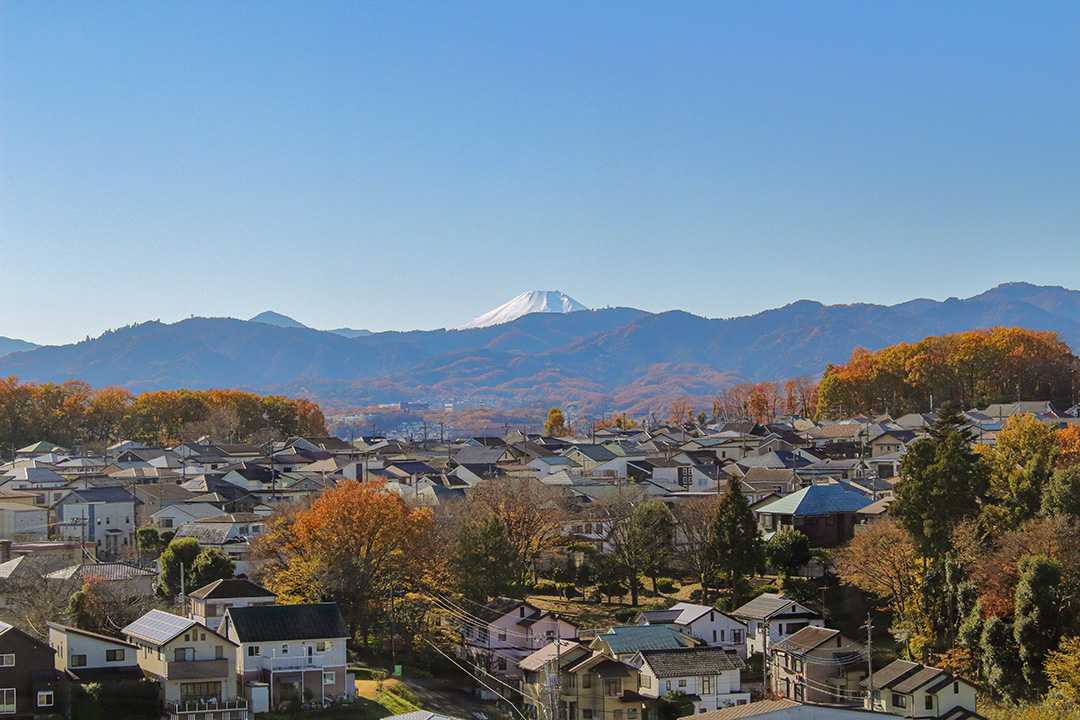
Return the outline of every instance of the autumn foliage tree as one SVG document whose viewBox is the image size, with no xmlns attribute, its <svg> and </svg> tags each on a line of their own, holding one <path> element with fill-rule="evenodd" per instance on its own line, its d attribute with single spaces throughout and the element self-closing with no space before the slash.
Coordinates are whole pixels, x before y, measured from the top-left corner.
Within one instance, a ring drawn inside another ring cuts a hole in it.
<svg viewBox="0 0 1080 720">
<path fill-rule="evenodd" d="M 280 584 L 294 591 L 299 583 L 311 588 L 307 596 L 317 595 L 321 600 L 337 602 L 352 633 L 368 644 L 371 629 L 388 602 L 390 582 L 394 582 L 401 592 L 421 586 L 434 518 L 429 508 L 411 508 L 399 494 L 388 491 L 382 481 L 361 482 L 344 480 L 325 492 L 306 509 L 297 514 L 288 538 L 289 554 L 266 580 L 269 588 L 276 591 Z"/>
<path fill-rule="evenodd" d="M 821 417 L 887 412 L 894 414 L 929 411 L 932 397 L 935 405 L 948 400 L 966 407 L 1020 399 L 1049 400 L 1059 407 L 1069 407 L 1075 399 L 1074 389 L 1080 368 L 1077 358 L 1056 333 L 1007 327 L 926 338 L 915 344 L 901 343 L 873 352 L 860 348 L 855 350 L 846 364 L 827 367 L 819 388 L 818 413 Z"/>
</svg>

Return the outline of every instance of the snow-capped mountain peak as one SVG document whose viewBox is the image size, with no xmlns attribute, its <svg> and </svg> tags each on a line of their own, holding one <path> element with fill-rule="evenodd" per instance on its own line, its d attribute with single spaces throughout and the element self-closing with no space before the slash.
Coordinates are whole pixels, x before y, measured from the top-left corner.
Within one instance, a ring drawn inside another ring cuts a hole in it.
<svg viewBox="0 0 1080 720">
<path fill-rule="evenodd" d="M 560 291 L 529 291 L 490 311 L 481 315 L 458 329 L 481 328 L 506 323 L 530 313 L 566 313 L 589 309 Z"/>
</svg>

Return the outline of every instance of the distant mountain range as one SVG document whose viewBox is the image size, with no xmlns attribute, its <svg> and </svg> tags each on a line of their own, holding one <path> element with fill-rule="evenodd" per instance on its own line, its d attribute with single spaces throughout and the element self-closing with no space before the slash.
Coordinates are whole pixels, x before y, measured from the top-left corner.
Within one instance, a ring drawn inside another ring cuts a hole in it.
<svg viewBox="0 0 1080 720">
<path fill-rule="evenodd" d="M 36 344 L 22 340 L 0 336 L 0 357 L 12 352 L 18 352 L 32 350 L 38 347 Z"/>
<path fill-rule="evenodd" d="M 820 373 L 828 362 L 844 363 L 856 347 L 876 349 L 902 341 L 915 342 L 927 336 L 1003 325 L 1055 331 L 1072 347 L 1080 347 L 1080 291 L 1015 283 L 1000 286 L 969 299 L 915 300 L 892 306 L 865 304 L 828 306 L 806 300 L 750 316 L 713 320 L 678 311 L 655 314 L 629 308 L 530 313 L 500 324 L 470 329 L 371 333 L 349 337 L 342 331 L 316 331 L 284 316 L 264 314 L 250 320 L 193 318 L 172 324 L 150 322 L 121 329 L 73 345 L 38 347 L 0 357 L 0 376 L 15 375 L 26 381 L 47 382 L 79 378 L 96 386 L 123 385 L 136 392 L 164 388 L 239 388 L 307 395 L 332 404 L 353 405 L 404 400 L 445 400 L 512 407 L 575 403 L 582 409 L 645 411 L 664 408 L 677 395 L 707 398 L 720 388 L 744 381 L 779 380 Z"/>
</svg>

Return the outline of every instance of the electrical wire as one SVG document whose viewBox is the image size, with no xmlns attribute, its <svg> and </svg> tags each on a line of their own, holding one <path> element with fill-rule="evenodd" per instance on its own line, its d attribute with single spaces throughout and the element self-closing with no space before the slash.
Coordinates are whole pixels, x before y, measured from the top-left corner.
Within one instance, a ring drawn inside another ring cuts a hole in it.
<svg viewBox="0 0 1080 720">
<path fill-rule="evenodd" d="M 423 639 L 444 657 L 476 681 L 503 701 L 508 703 L 513 710 L 524 720 L 531 720 L 517 708 L 515 704 L 504 696 L 493 689 L 447 654 L 443 650 L 426 638 Z M 505 683 L 500 683 L 516 692 L 520 691 Z M 496 680 L 498 679 L 493 676 L 489 676 Z"/>
</svg>

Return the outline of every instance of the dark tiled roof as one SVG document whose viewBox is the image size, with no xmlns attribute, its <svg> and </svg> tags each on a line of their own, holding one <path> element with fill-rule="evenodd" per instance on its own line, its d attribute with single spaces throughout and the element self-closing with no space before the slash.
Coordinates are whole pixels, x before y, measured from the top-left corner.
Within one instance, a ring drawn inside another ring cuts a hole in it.
<svg viewBox="0 0 1080 720">
<path fill-rule="evenodd" d="M 645 650 L 640 653 L 658 678 L 717 674 L 725 670 L 734 670 L 743 668 L 745 664 L 737 654 L 718 647 L 701 647 L 673 650 Z"/>
<path fill-rule="evenodd" d="M 197 599 L 219 599 L 265 597 L 277 597 L 273 592 L 244 578 L 229 578 L 215 581 L 190 593 L 189 597 Z"/>
<path fill-rule="evenodd" d="M 226 612 L 240 642 L 245 643 L 272 642 L 296 640 L 346 638 L 350 635 L 336 603 L 306 604 L 232 607 Z"/>
<path fill-rule="evenodd" d="M 524 601 L 512 599 L 504 597 L 498 597 L 488 602 L 481 608 L 472 614 L 485 624 L 493 622 L 513 612 L 517 611 L 520 606 L 525 605 Z M 531 614 L 532 610 L 531 606 L 526 606 L 530 609 L 528 614 Z"/>
<path fill-rule="evenodd" d="M 813 626 L 808 626 L 798 631 L 782 641 L 775 643 L 772 647 L 776 649 L 797 652 L 805 652 L 813 649 L 826 642 L 835 639 L 839 634 L 839 630 Z"/>
<path fill-rule="evenodd" d="M 751 619 L 760 620 L 770 617 L 786 607 L 793 601 L 781 595 L 773 593 L 764 593 L 757 597 L 732 612 L 735 617 L 746 617 Z"/>
</svg>

